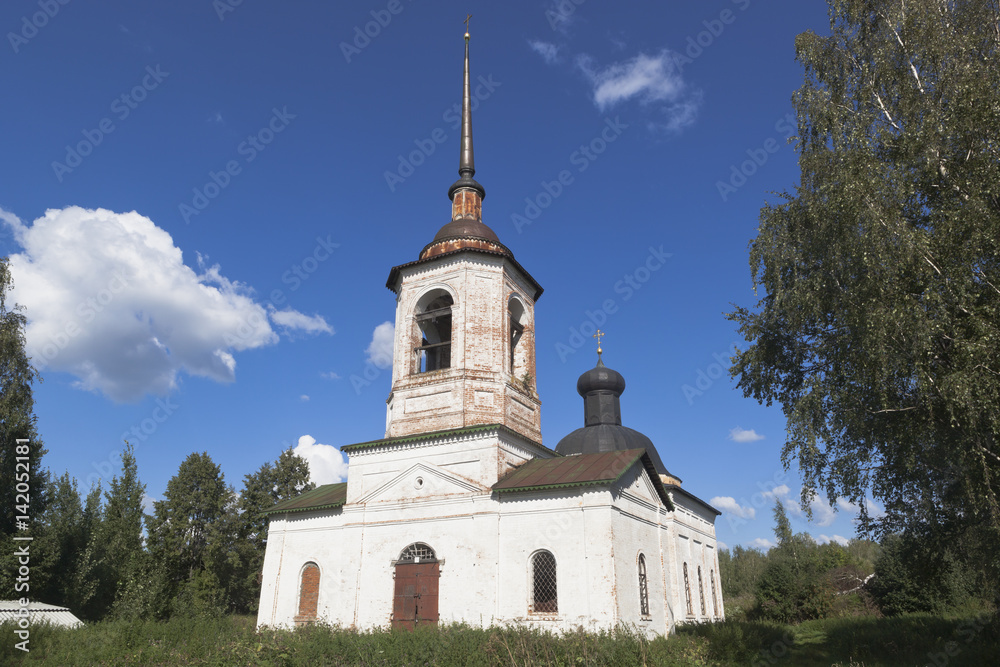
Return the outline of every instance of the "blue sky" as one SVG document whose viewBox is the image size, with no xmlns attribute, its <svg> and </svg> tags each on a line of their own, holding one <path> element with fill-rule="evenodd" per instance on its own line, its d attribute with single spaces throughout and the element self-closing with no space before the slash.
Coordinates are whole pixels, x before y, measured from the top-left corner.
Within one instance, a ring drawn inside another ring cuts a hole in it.
<svg viewBox="0 0 1000 667">
<path fill-rule="evenodd" d="M 727 545 L 772 541 L 772 498 L 789 498 L 794 526 L 822 539 L 853 536 L 852 508 L 818 504 L 811 524 L 798 511 L 799 478 L 780 466 L 785 423 L 780 410 L 744 399 L 722 369 L 738 335 L 722 313 L 755 303 L 746 254 L 762 203 L 798 181 L 791 96 L 803 79 L 793 51 L 797 33 L 829 30 L 825 2 L 722 0 L 694 3 L 507 2 L 310 2 L 9 0 L 0 8 L 0 71 L 8 91 L 0 140 L 0 253 L 11 256 L 18 301 L 27 307 L 29 349 L 45 377 L 35 392 L 39 431 L 49 450 L 45 463 L 57 473 L 67 470 L 85 486 L 114 472 L 123 435 L 135 443 L 142 480 L 156 499 L 189 452 L 208 451 L 234 485 L 292 444 L 312 461 L 317 482 L 337 481 L 346 471 L 336 447 L 382 437 L 391 372 L 383 368 L 396 304 L 384 282 L 392 266 L 412 261 L 451 215 L 446 189 L 457 178 L 463 18 L 471 12 L 476 178 L 485 186 L 484 219 L 546 290 L 536 307 L 538 375 L 544 442 L 551 447 L 583 421 L 575 379 L 595 362 L 592 328 L 604 329 L 605 362 L 626 376 L 623 423 L 650 435 L 664 461 L 690 491 L 724 509 L 717 532 Z"/>
</svg>

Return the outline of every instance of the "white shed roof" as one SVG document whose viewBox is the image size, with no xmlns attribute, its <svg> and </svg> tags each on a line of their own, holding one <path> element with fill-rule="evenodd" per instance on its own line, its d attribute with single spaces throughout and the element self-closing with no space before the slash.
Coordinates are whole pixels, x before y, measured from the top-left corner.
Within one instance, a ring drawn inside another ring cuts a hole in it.
<svg viewBox="0 0 1000 667">
<path fill-rule="evenodd" d="M 28 605 L 30 624 L 49 623 L 53 625 L 74 628 L 84 625 L 68 608 L 38 602 L 30 601 Z M 0 623 L 17 620 L 20 616 L 21 604 L 16 600 L 0 600 Z"/>
</svg>

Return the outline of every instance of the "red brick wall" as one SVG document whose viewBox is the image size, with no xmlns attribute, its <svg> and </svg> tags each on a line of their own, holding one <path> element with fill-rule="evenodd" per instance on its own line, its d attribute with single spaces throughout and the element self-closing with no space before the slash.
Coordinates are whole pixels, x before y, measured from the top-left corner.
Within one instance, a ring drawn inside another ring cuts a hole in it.
<svg viewBox="0 0 1000 667">
<path fill-rule="evenodd" d="M 294 621 L 299 625 L 316 619 L 317 614 L 318 598 L 320 579 L 320 571 L 317 565 L 309 562 L 302 570 L 298 614 Z"/>
</svg>

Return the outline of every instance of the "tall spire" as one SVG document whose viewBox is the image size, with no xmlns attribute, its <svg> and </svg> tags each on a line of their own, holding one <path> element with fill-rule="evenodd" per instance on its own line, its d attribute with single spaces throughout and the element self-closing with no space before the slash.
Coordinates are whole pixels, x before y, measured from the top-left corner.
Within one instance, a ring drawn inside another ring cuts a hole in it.
<svg viewBox="0 0 1000 667">
<path fill-rule="evenodd" d="M 467 27 L 465 35 L 464 83 L 462 107 L 461 142 L 459 169 L 460 178 L 448 189 L 452 212 L 451 220 L 439 229 L 433 240 L 421 251 L 420 258 L 424 259 L 440 254 L 464 248 L 473 248 L 498 252 L 512 257 L 510 251 L 502 245 L 495 232 L 482 222 L 482 203 L 486 193 L 483 186 L 474 179 L 475 171 L 471 119 L 471 94 L 469 52 L 469 35 Z"/>
<path fill-rule="evenodd" d="M 471 117 L 471 93 L 469 55 L 469 45 L 470 35 L 468 31 L 468 22 L 472 15 L 468 15 L 466 21 L 464 71 L 464 85 L 462 107 L 461 142 L 459 171 L 460 179 L 449 188 L 449 197 L 454 201 L 456 192 L 463 189 L 469 189 L 475 191 L 478 195 L 480 200 L 485 197 L 485 190 L 473 177 L 475 173 Z"/>
</svg>

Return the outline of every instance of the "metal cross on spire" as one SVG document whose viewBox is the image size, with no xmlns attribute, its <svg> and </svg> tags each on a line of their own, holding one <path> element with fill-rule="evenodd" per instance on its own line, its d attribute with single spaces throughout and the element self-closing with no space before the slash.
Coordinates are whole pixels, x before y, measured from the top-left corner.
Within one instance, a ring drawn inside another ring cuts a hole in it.
<svg viewBox="0 0 1000 667">
<path fill-rule="evenodd" d="M 466 26 L 465 38 L 467 41 L 470 37 L 469 30 L 469 22 L 471 18 L 471 14 L 468 14 L 466 20 L 465 18 L 464 22 Z"/>
<path fill-rule="evenodd" d="M 605 333 L 598 329 L 596 333 L 592 337 L 598 340 L 598 345 L 597 350 L 599 357 L 602 353 L 601 341 L 602 337 L 606 335 Z"/>
</svg>

